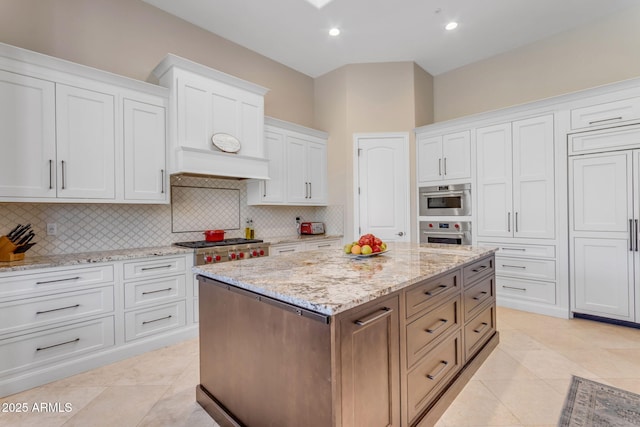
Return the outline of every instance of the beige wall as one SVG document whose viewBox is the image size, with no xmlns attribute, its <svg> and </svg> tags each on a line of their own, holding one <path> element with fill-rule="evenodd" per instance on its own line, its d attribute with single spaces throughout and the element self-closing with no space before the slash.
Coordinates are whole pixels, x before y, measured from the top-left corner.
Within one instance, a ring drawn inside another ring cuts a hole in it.
<svg viewBox="0 0 640 427">
<path fill-rule="evenodd" d="M 416 127 L 422 126 L 433 123 L 434 119 L 434 92 L 434 77 L 416 64 L 414 62 L 414 83 L 415 113 L 415 121 Z"/>
<path fill-rule="evenodd" d="M 494 57 L 436 76 L 434 82 L 435 121 L 440 121 L 524 103 L 626 79 L 640 76 L 640 5 L 596 22 Z"/>
<path fill-rule="evenodd" d="M 331 135 L 329 143 L 329 200 L 331 204 L 343 204 L 345 215 L 345 235 L 347 239 L 353 238 L 354 222 L 354 181 L 353 134 L 358 133 L 391 132 L 407 132 L 410 136 L 410 181 L 415 183 L 415 148 L 413 130 L 416 126 L 417 115 L 421 115 L 421 120 L 428 120 L 431 110 L 424 94 L 431 91 L 430 76 L 410 61 L 389 63 L 355 64 L 346 66 L 317 78 L 315 82 L 315 110 L 317 127 L 328 131 Z M 410 204 L 411 222 L 411 236 L 415 236 L 415 203 L 413 196 Z M 416 95 L 418 84 L 421 96 Z M 414 183 L 410 193 L 415 194 Z"/>
<path fill-rule="evenodd" d="M 265 99 L 265 110 L 267 115 L 309 126 L 313 126 L 313 79 L 305 75 L 164 12 L 139 0 L 0 0 L 0 42 L 17 46 L 140 80 L 146 80 L 153 69 L 167 53 L 172 53 L 261 85 L 271 89 Z"/>
</svg>

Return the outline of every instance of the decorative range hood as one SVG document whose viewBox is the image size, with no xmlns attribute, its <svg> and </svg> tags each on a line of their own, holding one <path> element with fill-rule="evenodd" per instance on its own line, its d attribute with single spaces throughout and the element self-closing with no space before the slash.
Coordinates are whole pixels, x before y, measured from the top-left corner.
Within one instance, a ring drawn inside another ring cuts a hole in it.
<svg viewBox="0 0 640 427">
<path fill-rule="evenodd" d="M 168 162 L 170 174 L 192 174 L 244 179 L 269 179 L 268 168 L 268 161 L 265 156 L 263 131 L 264 127 L 264 96 L 268 90 L 263 87 L 169 53 L 153 71 L 160 84 L 170 89 Z M 212 136 L 223 134 L 237 140 L 240 146 L 232 152 L 223 151 L 212 142 Z"/>
</svg>

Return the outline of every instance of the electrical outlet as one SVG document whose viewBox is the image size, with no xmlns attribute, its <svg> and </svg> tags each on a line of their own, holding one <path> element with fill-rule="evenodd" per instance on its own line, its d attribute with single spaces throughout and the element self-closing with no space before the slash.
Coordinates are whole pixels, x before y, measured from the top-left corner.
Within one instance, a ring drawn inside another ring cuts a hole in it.
<svg viewBox="0 0 640 427">
<path fill-rule="evenodd" d="M 299 224 L 301 222 L 301 218 L 300 216 L 296 216 L 296 224 Z"/>
<path fill-rule="evenodd" d="M 57 235 L 57 223 L 47 223 L 46 226 L 46 234 L 49 235 L 53 236 Z"/>
</svg>

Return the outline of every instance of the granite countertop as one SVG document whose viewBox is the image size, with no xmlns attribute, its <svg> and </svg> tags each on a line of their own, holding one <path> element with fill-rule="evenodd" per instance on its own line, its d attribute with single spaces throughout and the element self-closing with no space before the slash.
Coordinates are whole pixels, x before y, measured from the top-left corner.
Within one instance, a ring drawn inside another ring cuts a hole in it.
<svg viewBox="0 0 640 427">
<path fill-rule="evenodd" d="M 331 239 L 342 239 L 342 235 L 323 234 L 319 235 L 302 235 L 295 234 L 291 235 L 272 237 L 263 237 L 264 242 L 267 242 L 272 245 L 280 244 L 295 243 L 299 243 L 304 242 Z"/>
<path fill-rule="evenodd" d="M 318 250 L 293 253 L 276 257 L 261 258 L 236 262 L 193 267 L 193 271 L 198 274 L 327 315 L 334 315 L 436 275 L 494 253 L 498 248 L 433 244 L 421 245 L 406 243 L 390 243 L 388 252 L 379 256 L 360 258 L 345 254 L 335 249 Z"/>
<path fill-rule="evenodd" d="M 193 253 L 193 249 L 184 248 L 173 246 L 156 247 L 127 249 L 103 251 L 89 252 L 71 254 L 63 254 L 59 255 L 26 257 L 23 261 L 5 262 L 0 262 L 0 273 L 31 270 L 36 269 L 87 264 L 125 260 L 143 258 L 156 256 L 179 255 Z"/>
</svg>

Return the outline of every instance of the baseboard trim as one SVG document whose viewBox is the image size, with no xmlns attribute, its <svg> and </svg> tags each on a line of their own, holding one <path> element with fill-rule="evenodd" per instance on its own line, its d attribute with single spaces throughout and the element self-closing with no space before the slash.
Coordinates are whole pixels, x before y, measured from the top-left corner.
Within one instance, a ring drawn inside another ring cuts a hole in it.
<svg viewBox="0 0 640 427">
<path fill-rule="evenodd" d="M 628 321 L 621 320 L 603 317 L 589 314 L 579 313 L 573 312 L 573 317 L 588 320 L 615 325 L 628 327 L 636 329 L 640 329 L 640 323 L 636 323 Z"/>
</svg>

